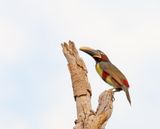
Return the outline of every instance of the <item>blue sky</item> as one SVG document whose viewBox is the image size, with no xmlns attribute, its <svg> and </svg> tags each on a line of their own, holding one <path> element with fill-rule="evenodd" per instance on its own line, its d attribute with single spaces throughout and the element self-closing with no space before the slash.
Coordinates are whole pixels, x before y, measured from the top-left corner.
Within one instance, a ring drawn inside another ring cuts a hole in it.
<svg viewBox="0 0 160 129">
<path fill-rule="evenodd" d="M 104 0 L 40 0 L 0 0 L 0 129 L 55 129 L 57 128 L 64 129 L 73 127 L 76 116 L 75 102 L 73 98 L 70 77 L 67 67 L 67 63 L 62 53 L 60 44 L 65 41 L 71 40 L 76 42 L 77 49 L 81 46 L 87 46 L 99 49 L 105 52 L 113 63 L 127 76 L 130 84 L 130 92 L 132 100 L 132 107 L 130 107 L 123 92 L 115 94 L 114 110 L 112 116 L 109 121 L 107 126 L 111 129 L 115 129 L 119 128 L 128 129 L 143 128 L 147 129 L 154 128 L 160 128 L 159 122 L 160 108 L 160 89 L 158 85 L 159 81 L 160 65 L 160 2 L 155 0 L 138 0 L 132 1 L 122 0 L 120 1 L 116 0 L 112 1 Z M 94 69 L 94 60 L 82 52 L 79 52 L 86 63 L 88 70 L 88 76 L 93 90 L 92 103 L 95 110 L 99 94 L 110 87 L 101 80 Z"/>
</svg>

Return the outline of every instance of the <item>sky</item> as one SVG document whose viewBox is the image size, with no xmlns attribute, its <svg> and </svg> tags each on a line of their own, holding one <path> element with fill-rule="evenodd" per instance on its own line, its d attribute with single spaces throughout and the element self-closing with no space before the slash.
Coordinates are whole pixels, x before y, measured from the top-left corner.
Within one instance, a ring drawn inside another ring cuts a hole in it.
<svg viewBox="0 0 160 129">
<path fill-rule="evenodd" d="M 160 88 L 158 85 L 159 81 L 160 65 L 160 1 L 156 0 L 134 0 L 134 1 L 120 0 L 70 0 L 0 0 L 0 129 L 65 129 L 73 128 L 76 117 L 76 107 L 72 91 L 70 75 L 67 66 L 67 62 L 62 53 L 61 43 L 71 40 L 75 42 L 77 49 L 82 46 L 86 46 L 101 50 L 107 54 L 110 59 L 126 76 L 130 84 L 130 94 L 132 101 L 131 108 L 123 92 L 115 94 L 114 109 L 111 117 L 109 120 L 106 128 L 115 129 L 119 128 L 128 129 L 143 128 L 148 129 L 152 128 L 156 129 L 160 128 L 159 122 L 160 110 Z M 92 105 L 94 111 L 98 103 L 98 96 L 105 90 L 111 87 L 101 80 L 95 70 L 95 64 L 94 60 L 83 52 L 78 52 L 86 64 L 88 71 L 88 76 L 92 89 L 93 94 L 92 99 Z"/>
</svg>

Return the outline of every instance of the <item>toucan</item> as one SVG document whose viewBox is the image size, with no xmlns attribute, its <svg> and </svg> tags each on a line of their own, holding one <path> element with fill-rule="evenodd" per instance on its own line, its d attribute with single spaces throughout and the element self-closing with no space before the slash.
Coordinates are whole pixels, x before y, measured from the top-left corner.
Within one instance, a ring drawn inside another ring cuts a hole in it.
<svg viewBox="0 0 160 129">
<path fill-rule="evenodd" d="M 100 50 L 96 50 L 88 47 L 80 47 L 80 50 L 88 54 L 94 59 L 96 63 L 95 67 L 97 72 L 104 81 L 110 85 L 115 89 L 115 92 L 123 90 L 125 93 L 128 100 L 131 106 L 131 100 L 128 88 L 129 88 L 129 84 L 126 77 L 124 75 L 115 65 L 113 65 L 105 53 Z"/>
</svg>

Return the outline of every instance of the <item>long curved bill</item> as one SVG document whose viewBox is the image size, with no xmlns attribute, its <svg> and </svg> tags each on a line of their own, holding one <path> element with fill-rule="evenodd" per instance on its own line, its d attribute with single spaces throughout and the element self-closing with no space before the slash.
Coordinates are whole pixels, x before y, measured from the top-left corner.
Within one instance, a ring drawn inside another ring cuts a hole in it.
<svg viewBox="0 0 160 129">
<path fill-rule="evenodd" d="M 80 50 L 88 54 L 93 57 L 96 57 L 100 58 L 101 57 L 100 53 L 96 50 L 88 47 L 80 47 Z"/>
</svg>

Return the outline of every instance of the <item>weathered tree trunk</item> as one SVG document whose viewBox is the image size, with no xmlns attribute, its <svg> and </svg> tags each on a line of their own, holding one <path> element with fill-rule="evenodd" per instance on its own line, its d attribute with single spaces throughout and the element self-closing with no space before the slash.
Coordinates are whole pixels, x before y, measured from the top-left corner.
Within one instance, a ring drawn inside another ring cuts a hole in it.
<svg viewBox="0 0 160 129">
<path fill-rule="evenodd" d="M 88 81 L 87 74 L 87 70 L 84 61 L 80 57 L 76 48 L 73 42 L 71 41 L 69 41 L 67 45 L 67 43 L 63 43 L 62 46 L 64 55 L 66 58 L 68 62 L 68 66 L 71 76 L 73 90 L 74 96 L 76 102 L 77 114 L 77 120 L 75 120 L 75 124 L 74 129 L 104 129 L 108 120 L 110 117 L 112 113 L 113 107 L 112 103 L 113 101 L 113 92 L 112 90 L 104 91 L 99 97 L 99 104 L 95 113 L 92 109 L 91 102 L 92 91 L 91 90 L 90 84 Z"/>
</svg>

